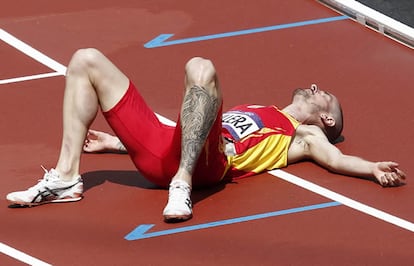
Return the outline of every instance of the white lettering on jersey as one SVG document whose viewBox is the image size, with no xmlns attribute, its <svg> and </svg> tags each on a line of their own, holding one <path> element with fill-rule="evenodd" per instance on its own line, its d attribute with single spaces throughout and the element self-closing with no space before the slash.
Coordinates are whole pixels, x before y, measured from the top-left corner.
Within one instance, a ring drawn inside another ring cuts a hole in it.
<svg viewBox="0 0 414 266">
<path fill-rule="evenodd" d="M 230 111 L 223 114 L 222 120 L 222 124 L 224 128 L 228 130 L 235 140 L 239 140 L 259 130 L 263 127 L 262 121 L 258 115 L 252 112 Z"/>
</svg>

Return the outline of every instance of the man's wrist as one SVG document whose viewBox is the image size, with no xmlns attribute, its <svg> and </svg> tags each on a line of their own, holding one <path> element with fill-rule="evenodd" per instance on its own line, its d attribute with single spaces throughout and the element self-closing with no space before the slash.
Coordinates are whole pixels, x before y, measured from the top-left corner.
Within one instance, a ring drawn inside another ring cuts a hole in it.
<svg viewBox="0 0 414 266">
<path fill-rule="evenodd" d="M 107 141 L 107 145 L 105 145 L 107 150 L 109 151 L 116 152 L 121 152 L 123 147 L 124 148 L 125 148 L 121 142 L 118 137 L 114 136 L 111 136 L 111 139 Z"/>
</svg>

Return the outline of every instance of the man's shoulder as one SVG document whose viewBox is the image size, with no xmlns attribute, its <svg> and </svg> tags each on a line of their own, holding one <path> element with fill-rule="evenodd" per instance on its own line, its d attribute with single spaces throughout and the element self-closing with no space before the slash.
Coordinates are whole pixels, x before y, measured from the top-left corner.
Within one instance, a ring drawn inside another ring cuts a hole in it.
<svg viewBox="0 0 414 266">
<path fill-rule="evenodd" d="M 288 155 L 288 163 L 292 163 L 308 158 L 312 157 L 312 152 L 316 149 L 311 149 L 316 147 L 320 147 L 320 145 L 324 145 L 329 142 L 326 136 L 323 132 L 318 126 L 312 125 L 301 125 L 297 127 L 295 136 L 294 137 L 289 148 Z"/>
<path fill-rule="evenodd" d="M 296 131 L 295 138 L 300 140 L 305 144 L 307 145 L 324 143 L 329 141 L 327 137 L 320 127 L 313 125 L 300 125 L 297 129 Z"/>
<path fill-rule="evenodd" d="M 320 136 L 324 136 L 322 131 L 319 127 L 312 125 L 308 125 L 300 124 L 296 129 L 295 135 L 294 135 L 288 150 L 288 164 L 293 163 L 304 159 L 308 156 L 309 150 L 309 144 L 311 143 Z"/>
</svg>

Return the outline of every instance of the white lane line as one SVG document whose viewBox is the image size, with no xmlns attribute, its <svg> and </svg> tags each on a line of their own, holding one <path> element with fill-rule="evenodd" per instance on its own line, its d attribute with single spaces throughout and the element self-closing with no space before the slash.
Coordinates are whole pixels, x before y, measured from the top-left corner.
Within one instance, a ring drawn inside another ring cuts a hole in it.
<svg viewBox="0 0 414 266">
<path fill-rule="evenodd" d="M 327 189 L 296 176 L 286 172 L 282 170 L 277 169 L 269 172 L 270 174 L 289 182 L 313 192 L 320 195 L 341 203 L 349 207 L 382 220 L 400 227 L 410 231 L 414 233 L 414 223 L 407 221 L 395 216 L 379 210 L 351 199 L 342 195 Z"/>
<path fill-rule="evenodd" d="M 53 73 L 48 73 L 33 75 L 20 77 L 12 78 L 8 79 L 0 80 L 0 85 L 5 84 L 7 84 L 19 82 L 32 80 L 46 78 L 58 76 L 61 76 L 62 74 L 58 72 L 51 72 Z"/>
<path fill-rule="evenodd" d="M 48 67 L 61 74 L 61 75 L 65 75 L 66 69 L 66 67 L 35 49 L 15 37 L 2 29 L 0 29 L 0 39 L 23 53 L 39 62 Z"/>
<path fill-rule="evenodd" d="M 0 242 L 0 252 L 5 254 L 20 261 L 30 265 L 43 266 L 50 266 L 52 265 L 45 262 L 26 254 L 16 249 L 4 244 Z"/>
</svg>

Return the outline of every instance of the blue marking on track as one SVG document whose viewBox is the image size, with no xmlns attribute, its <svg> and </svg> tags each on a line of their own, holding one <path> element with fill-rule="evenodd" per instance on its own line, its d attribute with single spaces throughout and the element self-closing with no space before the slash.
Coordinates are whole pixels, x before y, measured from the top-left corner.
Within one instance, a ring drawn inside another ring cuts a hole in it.
<svg viewBox="0 0 414 266">
<path fill-rule="evenodd" d="M 250 34 L 258 33 L 277 30 L 311 25 L 331 22 L 343 20 L 350 18 L 346 16 L 336 16 L 334 17 L 324 18 L 291 23 L 271 26 L 250 29 L 230 32 L 209 35 L 182 39 L 177 40 L 167 41 L 170 38 L 175 34 L 162 34 L 150 41 L 143 45 L 148 48 L 153 48 L 174 45 L 203 41 L 215 39 L 231 37 Z"/>
<path fill-rule="evenodd" d="M 147 233 L 147 231 L 154 227 L 154 224 L 142 224 L 137 227 L 127 235 L 125 237 L 126 240 L 137 240 L 156 237 L 174 234 L 192 231 L 215 227 L 238 223 L 261 219 L 295 213 L 313 210 L 342 205 L 341 203 L 337 202 L 329 202 L 325 203 L 295 208 L 266 213 L 235 218 L 224 220 L 189 226 L 154 232 Z"/>
</svg>

